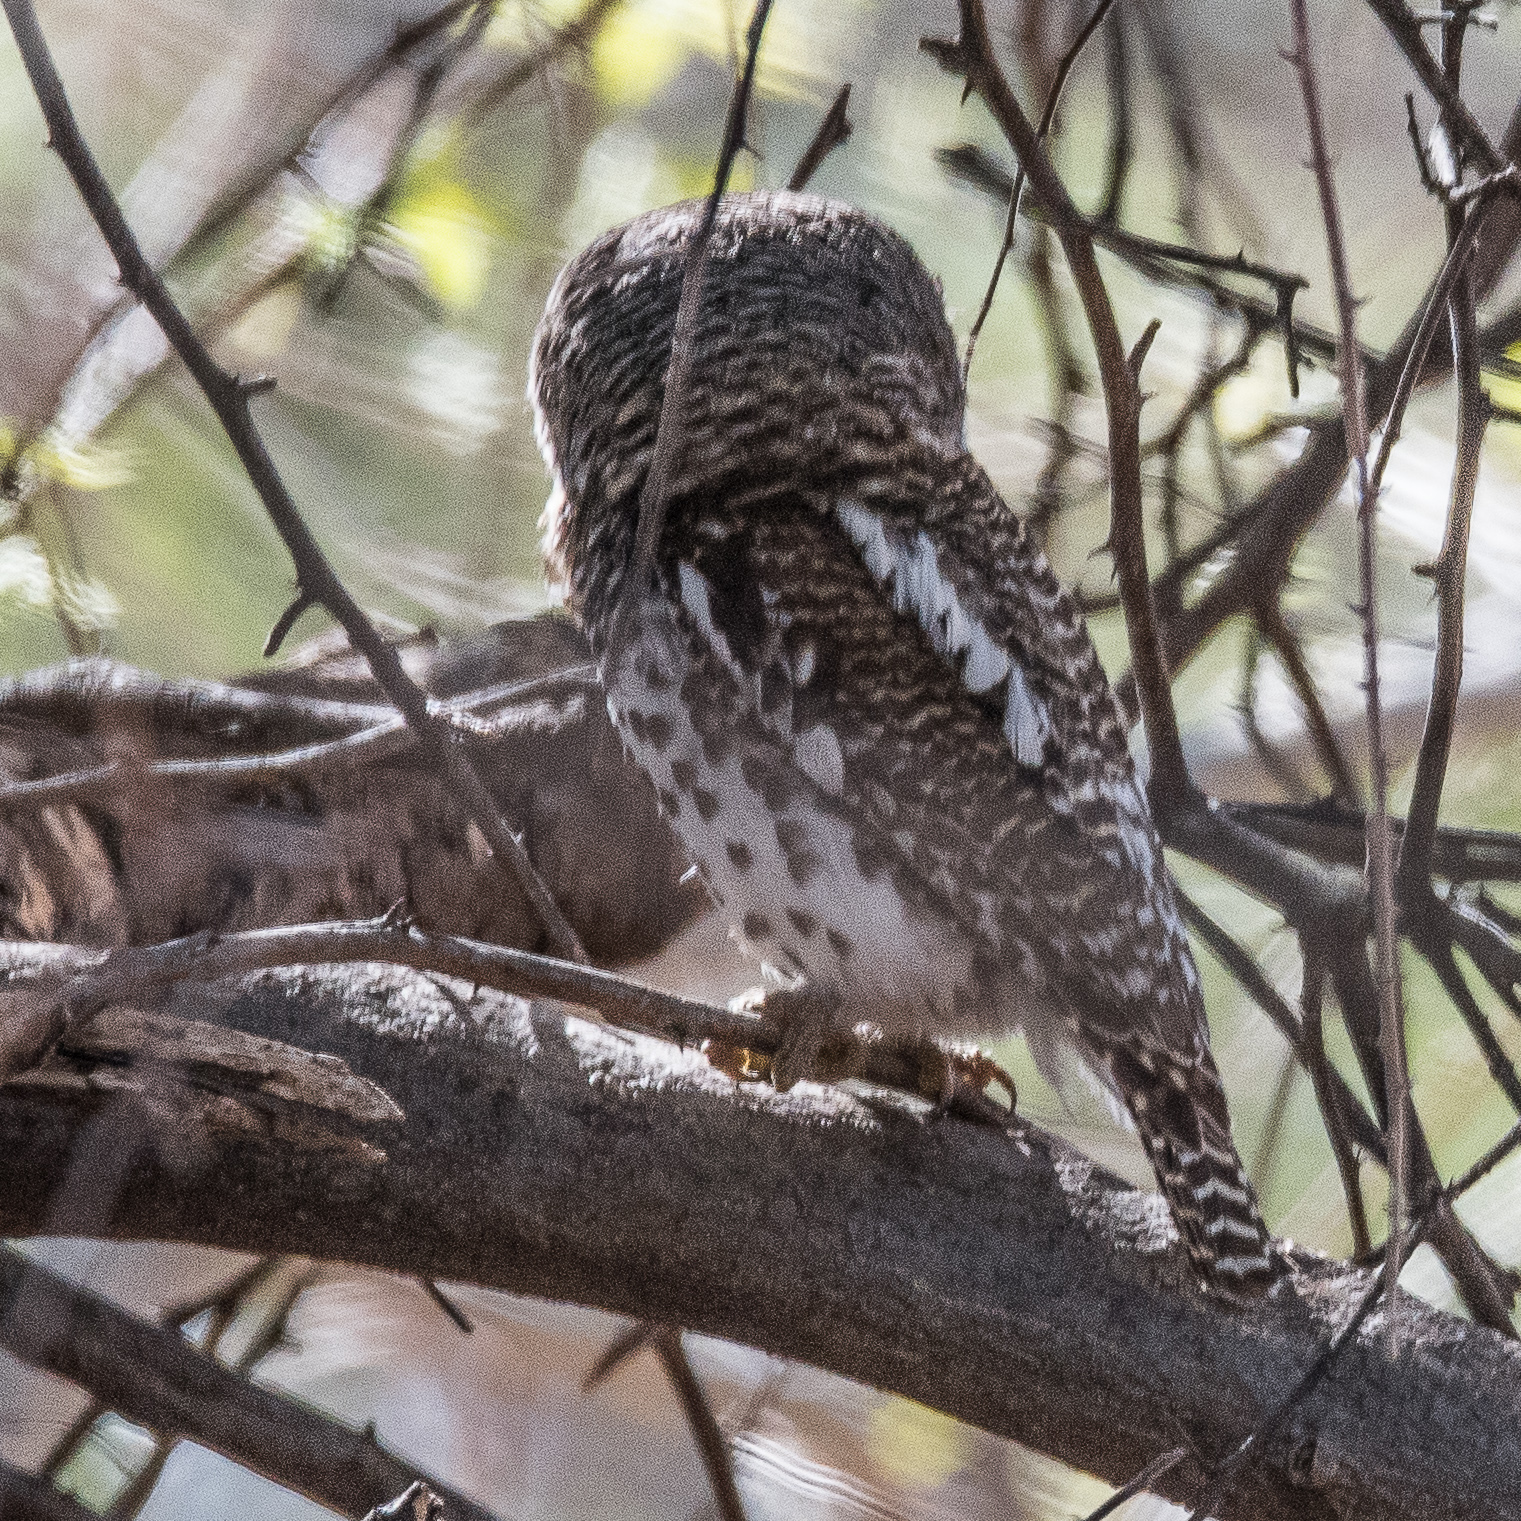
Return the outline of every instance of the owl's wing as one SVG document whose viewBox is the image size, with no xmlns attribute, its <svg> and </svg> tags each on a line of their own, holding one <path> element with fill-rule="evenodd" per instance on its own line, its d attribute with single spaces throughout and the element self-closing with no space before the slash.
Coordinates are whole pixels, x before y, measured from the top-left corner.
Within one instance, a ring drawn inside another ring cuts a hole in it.
<svg viewBox="0 0 1521 1521">
<path fill-rule="evenodd" d="M 970 979 L 986 996 L 1033 987 L 1046 1007 L 1005 1008 L 1007 1023 L 1023 1023 L 1039 1056 L 1064 1034 L 1126 1102 L 1200 1270 L 1240 1283 L 1265 1282 L 1272 1274 L 1265 1229 L 1233 1145 L 1223 1088 L 1209 1051 L 1199 982 L 1157 839 L 1125 746 L 1123 725 L 1077 609 L 980 470 L 972 462 L 912 500 L 908 481 L 875 495 L 707 504 L 667 532 L 669 586 L 689 635 L 705 656 L 694 679 L 726 683 L 728 695 L 696 705 L 763 735 L 779 763 L 746 779 L 784 808 L 799 775 L 850 825 L 863 881 L 888 872 L 900 894 L 914 891 L 977 948 Z M 999 1024 L 997 1010 L 982 1009 L 982 1029 Z M 1061 1028 L 1041 1027 L 1048 1008 Z"/>
<path fill-rule="evenodd" d="M 743 687 L 757 719 L 887 852 L 938 894 L 995 952 L 1100 1020 L 1176 1051 L 1202 1038 L 1197 979 L 1113 698 L 1075 605 L 974 461 L 926 481 L 901 480 L 874 495 L 705 504 L 667 534 L 673 587 L 694 628 Z"/>
</svg>

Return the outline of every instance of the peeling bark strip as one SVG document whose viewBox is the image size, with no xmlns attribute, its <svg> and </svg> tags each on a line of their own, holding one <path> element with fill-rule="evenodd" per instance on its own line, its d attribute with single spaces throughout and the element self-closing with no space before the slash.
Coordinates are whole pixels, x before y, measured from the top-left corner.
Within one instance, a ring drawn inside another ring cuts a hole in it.
<svg viewBox="0 0 1521 1521">
<path fill-rule="evenodd" d="M 1367 1277 L 1307 1255 L 1290 1293 L 1248 1314 L 1195 1292 L 1159 1198 L 1133 1191 L 1057 1140 L 1024 1126 L 1017 1138 L 805 1086 L 784 1097 L 759 1087 L 736 1088 L 697 1056 L 501 996 L 397 971 L 356 968 L 342 973 L 307 970 L 177 991 L 169 1011 L 336 1055 L 404 1109 L 406 1125 L 386 1128 L 386 1162 L 356 1170 L 275 1136 L 160 1151 L 141 1114 L 80 1080 L 73 1092 L 0 1090 L 0 1231 L 21 1235 L 45 1229 L 299 1252 L 594 1305 L 743 1341 L 902 1393 L 1119 1482 L 1186 1436 L 1205 1455 L 1228 1451 L 1295 1383 L 1351 1309 Z M 1377 1314 L 1232 1495 L 1230 1519 L 1521 1518 L 1521 1350 L 1494 1334 L 1405 1300 L 1393 1355 Z M 58 1218 L 70 1151 L 87 1124 L 140 1137 L 108 1216 Z M 1184 1463 L 1156 1483 L 1172 1499 L 1197 1499 L 1201 1475 Z M 47 950 L 13 949 L 13 966 L 46 960 Z"/>
</svg>

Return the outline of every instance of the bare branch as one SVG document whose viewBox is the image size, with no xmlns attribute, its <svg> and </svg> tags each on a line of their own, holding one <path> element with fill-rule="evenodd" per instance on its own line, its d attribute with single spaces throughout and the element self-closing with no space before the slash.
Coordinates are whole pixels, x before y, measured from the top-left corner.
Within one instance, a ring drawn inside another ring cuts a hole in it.
<svg viewBox="0 0 1521 1521">
<path fill-rule="evenodd" d="M 406 1487 L 417 1475 L 379 1446 L 369 1434 L 350 1431 L 302 1403 L 252 1383 L 199 1352 L 178 1335 L 151 1326 L 5 1246 L 0 1246 L 0 1344 L 17 1358 L 89 1389 L 104 1405 L 140 1425 L 205 1445 L 345 1515 L 357 1516 Z M 491 1513 L 445 1485 L 428 1478 L 428 1485 L 448 1499 L 449 1515 L 463 1521 L 492 1521 Z"/>
<path fill-rule="evenodd" d="M 963 377 L 969 374 L 978 338 L 991 308 L 1008 255 L 1012 249 L 1026 175 L 1024 166 L 1021 160 L 1009 194 L 1008 212 L 1003 238 L 985 294 L 968 334 L 963 362 Z M 1071 70 L 1113 6 L 1115 0 L 1098 0 L 1091 15 L 1059 62 L 1047 92 L 1037 131 L 1037 138 L 1043 143 L 1049 135 L 1061 97 Z"/>
<path fill-rule="evenodd" d="M 50 142 L 69 172 L 117 261 L 123 282 L 153 316 L 208 399 L 295 564 L 302 596 L 321 603 L 343 627 L 355 649 L 364 655 L 386 695 L 418 735 L 471 814 L 503 869 L 510 871 L 539 916 L 552 945 L 571 960 L 587 960 L 579 939 L 540 879 L 519 837 L 507 826 L 479 775 L 430 712 L 425 694 L 408 678 L 396 653 L 348 593 L 301 516 L 251 419 L 248 384 L 222 369 L 209 354 L 143 254 L 78 127 L 29 0 L 4 0 L 4 8 L 50 131 Z"/>
<path fill-rule="evenodd" d="M 800 158 L 788 183 L 788 190 L 796 192 L 805 189 L 820 165 L 833 150 L 848 140 L 854 130 L 848 116 L 848 109 L 851 87 L 848 82 L 841 87 L 829 109 L 821 121 L 814 137 Z"/>
<path fill-rule="evenodd" d="M 743 66 L 732 93 L 712 191 L 688 246 L 655 440 L 649 466 L 642 485 L 628 588 L 608 643 L 615 652 L 623 643 L 629 616 L 646 593 L 668 507 L 672 475 L 679 461 L 684 427 L 684 412 L 711 236 L 735 158 L 744 142 L 749 102 L 759 50 L 773 0 L 757 0 L 747 33 L 747 50 Z"/>
<path fill-rule="evenodd" d="M 1095 256 L 1090 230 L 1072 202 L 996 61 L 981 0 L 959 0 L 960 34 L 955 41 L 922 39 L 920 45 L 982 97 L 1015 153 L 1062 246 L 1091 330 L 1106 404 L 1111 484 L 1110 546 L 1115 561 L 1150 753 L 1152 802 L 1160 813 L 1186 799 L 1190 789 L 1146 564 L 1139 446 L 1140 394 L 1136 364 L 1124 346 Z"/>
<path fill-rule="evenodd" d="M 679 1328 L 667 1326 L 659 1329 L 654 1338 L 656 1351 L 681 1404 L 695 1440 L 712 1489 L 721 1521 L 746 1521 L 746 1515 L 737 1487 L 728 1443 L 687 1356 Z"/>
<path fill-rule="evenodd" d="M 1359 531 L 1359 566 L 1371 795 L 1367 834 L 1367 868 L 1373 912 L 1381 1035 L 1389 1116 L 1390 1188 L 1390 1248 L 1386 1263 L 1386 1284 L 1391 1293 L 1404 1255 L 1402 1243 L 1409 1216 L 1409 1082 L 1405 1052 L 1403 999 L 1396 926 L 1392 842 L 1387 808 L 1388 766 L 1383 734 L 1378 661 L 1379 632 L 1376 571 L 1376 483 L 1370 492 L 1366 395 L 1360 353 L 1356 339 L 1356 311 L 1324 130 L 1305 0 L 1291 0 L 1294 41 L 1293 59 L 1303 97 L 1311 154 L 1325 230 L 1341 338 L 1340 365 L 1345 437 L 1352 460 Z"/>
<path fill-rule="evenodd" d="M 176 1011 L 276 1037 L 292 1029 L 392 1095 L 408 1117 L 385 1162 L 355 1177 L 272 1136 L 208 1141 L 193 1190 L 162 1121 L 122 1184 L 109 1233 L 308 1252 L 397 1271 L 568 1299 L 736 1339 L 899 1392 L 1123 1483 L 1187 1431 L 1200 1452 L 1228 1452 L 1310 1367 L 1371 1279 L 1301 1253 L 1292 1285 L 1248 1315 L 1197 1290 L 1160 1198 L 1135 1193 L 1073 1150 L 1025 1125 L 1012 1143 L 996 1132 L 805 1084 L 783 1096 L 757 1084 L 738 1088 L 695 1055 L 481 991 L 371 971 L 270 974 L 241 985 L 182 989 Z M 1521 1395 L 1521 1347 L 1402 1298 L 1398 1355 L 1373 1333 L 1354 1338 L 1295 1423 L 1264 1443 L 1252 1481 L 1232 1499 L 1231 1521 L 1394 1521 L 1415 1512 L 1442 1521 L 1478 1514 L 1513 1521 L 1521 1514 L 1521 1442 L 1508 1415 Z M 58 1071 L 50 1096 L 0 1088 L 0 1231 L 23 1234 L 44 1225 L 77 1129 L 138 1123 L 92 1100 L 88 1073 Z M 1205 1476 L 1188 1461 L 1155 1484 L 1186 1504 L 1201 1498 Z M 1305 1463 L 1309 1435 L 1332 1461 Z M 15 952 L 20 965 L 52 954 L 42 948 Z"/>
</svg>

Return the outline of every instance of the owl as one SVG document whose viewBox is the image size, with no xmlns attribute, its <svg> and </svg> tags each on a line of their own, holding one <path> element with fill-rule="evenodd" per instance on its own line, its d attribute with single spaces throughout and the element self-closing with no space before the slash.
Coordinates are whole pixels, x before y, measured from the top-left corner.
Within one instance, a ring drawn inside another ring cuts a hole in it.
<svg viewBox="0 0 1521 1521">
<path fill-rule="evenodd" d="M 777 1075 L 799 1076 L 828 1033 L 866 1023 L 892 1038 L 998 1036 L 1021 1028 L 1046 1071 L 1072 1050 L 1133 1118 L 1195 1268 L 1223 1291 L 1259 1292 L 1278 1276 L 1278 1261 L 1232 1139 L 1225 1095 L 1210 1052 L 1200 983 L 1115 700 L 1074 600 L 965 446 L 963 377 L 938 286 L 903 239 L 860 211 L 805 194 L 753 193 L 725 197 L 711 235 L 662 531 L 647 585 L 632 584 L 631 565 L 640 497 L 656 441 L 685 262 L 704 209 L 697 202 L 652 212 L 600 237 L 560 274 L 535 339 L 529 384 L 539 441 L 554 482 L 543 520 L 546 566 L 592 641 L 611 717 L 724 914 L 782 990 L 768 1003 L 789 1023 Z"/>
</svg>

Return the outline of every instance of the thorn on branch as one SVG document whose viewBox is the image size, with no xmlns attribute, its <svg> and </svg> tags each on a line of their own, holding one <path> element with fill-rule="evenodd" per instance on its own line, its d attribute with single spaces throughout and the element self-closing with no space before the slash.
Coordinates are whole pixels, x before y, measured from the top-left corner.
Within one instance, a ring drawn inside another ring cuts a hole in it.
<svg viewBox="0 0 1521 1521">
<path fill-rule="evenodd" d="M 1153 317 L 1130 352 L 1127 362 L 1132 378 L 1138 381 L 1142 367 L 1152 345 L 1161 327 L 1161 320 Z M 1141 401 L 1146 399 L 1143 395 Z"/>
<path fill-rule="evenodd" d="M 846 142 L 855 130 L 847 114 L 852 84 L 848 82 L 842 86 L 820 124 L 813 139 L 799 160 L 787 186 L 790 191 L 803 191 L 828 154 Z"/>
<path fill-rule="evenodd" d="M 274 624 L 263 646 L 262 655 L 264 659 L 271 659 L 278 653 L 294 625 L 304 613 L 317 604 L 318 599 L 304 590 L 299 593 Z"/>
<path fill-rule="evenodd" d="M 419 1276 L 417 1281 L 430 1298 L 449 1319 L 463 1334 L 470 1335 L 475 1332 L 475 1324 L 461 1307 L 443 1291 L 437 1282 L 425 1276 Z"/>
</svg>

